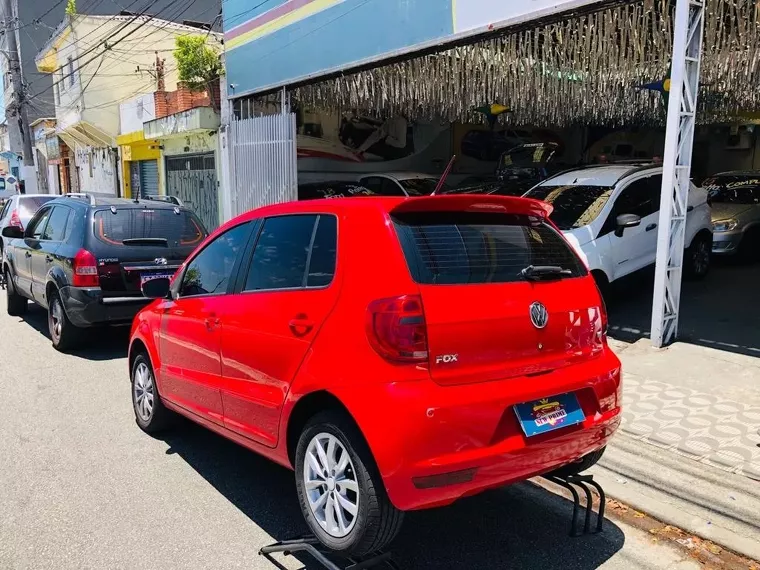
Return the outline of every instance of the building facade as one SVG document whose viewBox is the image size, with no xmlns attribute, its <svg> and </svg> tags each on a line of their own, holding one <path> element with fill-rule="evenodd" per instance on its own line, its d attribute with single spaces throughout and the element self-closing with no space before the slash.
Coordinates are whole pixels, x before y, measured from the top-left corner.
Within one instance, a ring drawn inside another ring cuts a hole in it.
<svg viewBox="0 0 760 570">
<path fill-rule="evenodd" d="M 36 57 L 37 69 L 52 76 L 58 135 L 70 150 L 70 187 L 78 191 L 109 195 L 127 195 L 133 179 L 126 180 L 119 159 L 119 137 L 126 135 L 121 126 L 121 103 L 155 92 L 159 84 L 159 73 L 164 84 L 176 85 L 178 79 L 176 65 L 170 64 L 160 71 L 156 57 L 173 52 L 177 36 L 201 33 L 198 28 L 148 17 L 75 15 L 66 17 Z"/>
</svg>

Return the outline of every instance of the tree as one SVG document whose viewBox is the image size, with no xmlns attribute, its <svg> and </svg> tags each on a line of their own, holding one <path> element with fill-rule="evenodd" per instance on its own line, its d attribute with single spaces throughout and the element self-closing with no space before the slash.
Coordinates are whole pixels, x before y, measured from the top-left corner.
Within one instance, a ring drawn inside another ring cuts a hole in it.
<svg viewBox="0 0 760 570">
<path fill-rule="evenodd" d="M 65 14 L 69 16 L 73 16 L 77 13 L 76 6 L 76 0 L 68 0 L 66 5 Z"/>
<path fill-rule="evenodd" d="M 176 38 L 176 48 L 174 52 L 174 56 L 177 62 L 178 73 L 180 81 L 185 82 L 190 89 L 197 90 L 210 90 L 210 86 L 221 77 L 224 72 L 218 51 L 207 44 L 205 36 L 181 36 Z"/>
</svg>

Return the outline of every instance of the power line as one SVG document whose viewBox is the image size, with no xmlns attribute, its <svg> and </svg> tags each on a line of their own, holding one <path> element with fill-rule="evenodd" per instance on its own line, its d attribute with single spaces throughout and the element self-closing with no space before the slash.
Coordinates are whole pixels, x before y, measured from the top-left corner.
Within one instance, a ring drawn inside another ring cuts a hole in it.
<svg viewBox="0 0 760 570">
<path fill-rule="evenodd" d="M 233 27 L 232 22 L 256 10 L 264 5 L 268 3 L 273 0 L 264 0 L 258 4 L 244 11 L 229 17 L 227 19 L 228 24 L 230 28 Z M 242 21 L 236 25 L 240 25 L 244 22 Z"/>
</svg>

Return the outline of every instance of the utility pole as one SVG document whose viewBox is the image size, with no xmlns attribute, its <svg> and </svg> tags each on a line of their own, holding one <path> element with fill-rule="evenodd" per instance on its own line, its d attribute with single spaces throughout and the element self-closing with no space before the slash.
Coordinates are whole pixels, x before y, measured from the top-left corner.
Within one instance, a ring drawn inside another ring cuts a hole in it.
<svg viewBox="0 0 760 570">
<path fill-rule="evenodd" d="M 7 52 L 9 70 L 12 79 L 13 91 L 13 102 L 6 110 L 6 114 L 9 118 L 8 122 L 16 121 L 20 130 L 23 147 L 22 151 L 24 167 L 34 167 L 34 160 L 32 147 L 31 130 L 29 124 L 27 109 L 27 104 L 22 77 L 16 34 L 16 25 L 13 6 L 14 0 L 1 0 L 4 14 L 4 24 L 8 53 Z"/>
</svg>

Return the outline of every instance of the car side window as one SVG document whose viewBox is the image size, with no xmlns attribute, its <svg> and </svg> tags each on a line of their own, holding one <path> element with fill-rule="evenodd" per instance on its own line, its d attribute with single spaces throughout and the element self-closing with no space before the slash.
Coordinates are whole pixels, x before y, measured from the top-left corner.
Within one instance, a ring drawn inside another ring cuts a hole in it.
<svg viewBox="0 0 760 570">
<path fill-rule="evenodd" d="M 49 218 L 52 209 L 49 207 L 40 210 L 31 221 L 28 230 L 29 234 L 28 235 L 37 240 L 41 239 L 44 230 Z"/>
<path fill-rule="evenodd" d="M 0 212 L 0 220 L 4 220 L 10 209 L 11 201 L 12 200 L 8 200 L 3 206 L 1 211 Z"/>
<path fill-rule="evenodd" d="M 308 272 L 306 282 L 306 287 L 326 287 L 331 283 L 334 277 L 336 266 L 337 244 L 337 218 L 332 215 L 319 215 L 310 254 Z"/>
<path fill-rule="evenodd" d="M 271 290 L 300 288 L 305 285 L 306 271 L 310 249 L 318 216 L 314 215 L 289 215 L 268 218 L 265 220 L 253 253 L 244 291 Z"/>
<path fill-rule="evenodd" d="M 249 235 L 250 222 L 246 222 L 231 229 L 218 236 L 191 260 L 183 274 L 179 290 L 179 298 L 185 297 L 215 295 L 227 293 L 236 262 L 244 249 Z"/>
<path fill-rule="evenodd" d="M 59 242 L 63 240 L 65 235 L 70 213 L 70 208 L 63 206 L 56 206 L 53 209 L 41 238 L 42 240 L 55 241 Z"/>
<path fill-rule="evenodd" d="M 658 174 L 637 180 L 624 189 L 617 198 L 600 234 L 600 237 L 615 230 L 617 217 L 622 214 L 634 214 L 643 218 L 660 211 L 660 200 L 662 176 Z"/>
</svg>

